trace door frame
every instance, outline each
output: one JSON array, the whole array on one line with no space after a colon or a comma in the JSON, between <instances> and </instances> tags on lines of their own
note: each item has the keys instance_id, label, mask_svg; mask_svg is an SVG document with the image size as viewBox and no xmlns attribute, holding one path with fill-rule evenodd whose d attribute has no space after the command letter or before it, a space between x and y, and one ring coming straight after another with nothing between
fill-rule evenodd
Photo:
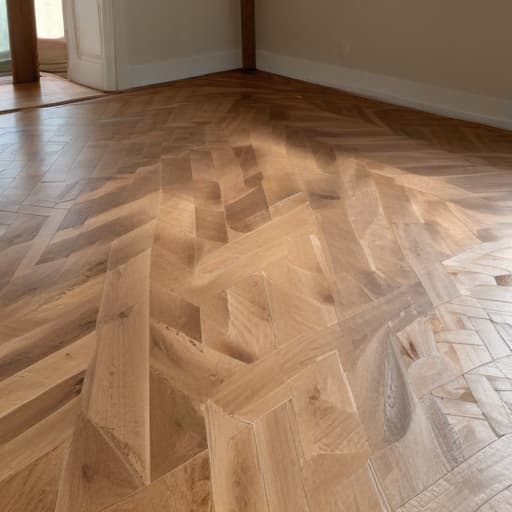
<instances>
[{"instance_id":1,"label":"door frame","mask_svg":"<svg viewBox=\"0 0 512 512\"><path fill-rule=\"evenodd\" d=\"M39 72L39 62L37 44L37 33L34 0L6 0L8 20L10 45L10 51L12 66L13 83L25 83L38 82L40 77Z\"/></svg>"},{"instance_id":2,"label":"door frame","mask_svg":"<svg viewBox=\"0 0 512 512\"><path fill-rule=\"evenodd\" d=\"M65 35L68 48L68 63L69 79L80 84L105 91L113 91L118 89L116 58L116 38L115 9L114 0L63 0ZM97 34L99 37L88 40L82 27L87 27L89 34Z\"/></svg>"},{"instance_id":3,"label":"door frame","mask_svg":"<svg viewBox=\"0 0 512 512\"><path fill-rule=\"evenodd\" d=\"M243 71L253 72L256 68L256 41L255 0L241 0L241 23L242 43L243 65Z\"/></svg>"}]
</instances>

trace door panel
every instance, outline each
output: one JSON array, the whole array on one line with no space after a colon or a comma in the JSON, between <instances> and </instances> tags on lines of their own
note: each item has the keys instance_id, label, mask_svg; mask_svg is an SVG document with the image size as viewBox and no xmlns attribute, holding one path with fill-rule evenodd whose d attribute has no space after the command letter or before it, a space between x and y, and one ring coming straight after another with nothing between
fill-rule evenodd
<instances>
[{"instance_id":1,"label":"door panel","mask_svg":"<svg viewBox=\"0 0 512 512\"><path fill-rule=\"evenodd\" d=\"M109 0L64 0L64 11L66 31L66 38L68 42L69 77L73 82L103 90L116 90L114 19L113 1Z\"/></svg>"}]
</instances>

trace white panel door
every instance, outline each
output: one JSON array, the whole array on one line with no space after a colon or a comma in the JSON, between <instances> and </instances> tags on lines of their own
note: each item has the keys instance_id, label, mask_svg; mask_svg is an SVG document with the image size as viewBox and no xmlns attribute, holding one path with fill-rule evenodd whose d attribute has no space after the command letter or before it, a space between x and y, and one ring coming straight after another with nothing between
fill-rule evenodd
<instances>
[{"instance_id":1,"label":"white panel door","mask_svg":"<svg viewBox=\"0 0 512 512\"><path fill-rule=\"evenodd\" d=\"M115 38L114 11L113 0L63 0L66 35L68 45L69 79L74 82L102 90L117 90L115 58Z\"/></svg>"}]
</instances>

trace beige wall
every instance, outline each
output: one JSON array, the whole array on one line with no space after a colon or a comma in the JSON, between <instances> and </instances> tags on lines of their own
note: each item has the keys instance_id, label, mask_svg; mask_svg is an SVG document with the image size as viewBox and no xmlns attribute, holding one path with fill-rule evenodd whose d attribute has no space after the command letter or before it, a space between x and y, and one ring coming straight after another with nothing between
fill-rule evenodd
<instances>
[{"instance_id":1,"label":"beige wall","mask_svg":"<svg viewBox=\"0 0 512 512\"><path fill-rule=\"evenodd\" d=\"M202 55L236 50L240 48L240 20L239 0L121 0L126 31L126 50L128 65L148 64L154 62L182 59Z\"/></svg>"},{"instance_id":2,"label":"beige wall","mask_svg":"<svg viewBox=\"0 0 512 512\"><path fill-rule=\"evenodd\" d=\"M402 79L498 98L512 99L512 0L270 0L257 0L257 42L258 50L396 77Z\"/></svg>"}]
</instances>

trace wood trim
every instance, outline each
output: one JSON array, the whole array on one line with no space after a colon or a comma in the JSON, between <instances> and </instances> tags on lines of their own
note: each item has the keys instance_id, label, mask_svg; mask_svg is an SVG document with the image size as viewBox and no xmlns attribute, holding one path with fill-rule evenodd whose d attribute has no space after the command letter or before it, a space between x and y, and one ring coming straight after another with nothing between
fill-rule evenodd
<instances>
[{"instance_id":1,"label":"wood trim","mask_svg":"<svg viewBox=\"0 0 512 512\"><path fill-rule=\"evenodd\" d=\"M127 62L126 49L123 44L117 46L117 41L123 40L122 35L118 37L118 30L124 30L124 9L116 6L115 0L88 0L83 2L85 9L77 9L78 0L64 0L63 5L65 32L68 52L68 77L70 81L89 87L104 91L118 91L118 70L122 69L126 74ZM99 43L93 50L87 50L88 44L86 40L96 29L101 38L93 44Z\"/></svg>"},{"instance_id":2,"label":"wood trim","mask_svg":"<svg viewBox=\"0 0 512 512\"><path fill-rule=\"evenodd\" d=\"M255 23L255 0L241 0L242 34L243 66L244 71L251 71L256 69L256 46Z\"/></svg>"},{"instance_id":3,"label":"wood trim","mask_svg":"<svg viewBox=\"0 0 512 512\"><path fill-rule=\"evenodd\" d=\"M12 62L13 83L26 83L39 81L39 63L37 45L37 36L34 0L7 0L7 5L10 41L10 47Z\"/></svg>"}]
</instances>

